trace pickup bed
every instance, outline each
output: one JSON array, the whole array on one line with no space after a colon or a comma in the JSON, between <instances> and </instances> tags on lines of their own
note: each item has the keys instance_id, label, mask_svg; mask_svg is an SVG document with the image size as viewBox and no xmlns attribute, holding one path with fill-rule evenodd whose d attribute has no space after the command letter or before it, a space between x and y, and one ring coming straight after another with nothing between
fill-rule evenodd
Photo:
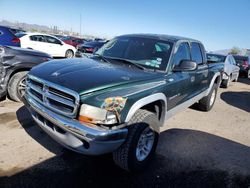
<instances>
[{"instance_id":1,"label":"pickup bed","mask_svg":"<svg viewBox=\"0 0 250 188\"><path fill-rule=\"evenodd\" d=\"M113 153L113 158L116 164L125 170L132 171L140 170L151 160L156 148L160 132L167 126L166 122L171 116L195 103L202 111L208 111L213 107L216 97L217 89L220 84L223 68L222 64L207 64L205 50L201 42L191 39L180 37L164 35L143 34L122 35L109 41L90 58L59 60L44 63L33 68L28 74L26 91L23 100L30 111L33 118L42 129L60 144L72 150L88 155L99 155L107 153Z\"/></svg>"}]
</instances>

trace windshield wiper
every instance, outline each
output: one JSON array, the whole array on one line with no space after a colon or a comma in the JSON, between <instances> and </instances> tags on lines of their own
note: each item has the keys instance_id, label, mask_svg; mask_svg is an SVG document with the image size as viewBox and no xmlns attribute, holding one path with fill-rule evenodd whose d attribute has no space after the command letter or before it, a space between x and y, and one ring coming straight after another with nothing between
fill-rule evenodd
<instances>
[{"instance_id":1,"label":"windshield wiper","mask_svg":"<svg viewBox=\"0 0 250 188\"><path fill-rule=\"evenodd\" d=\"M116 58L109 58L109 59L117 61L120 61L124 63L132 65L140 69L145 70L146 70L146 68L140 65L126 59Z\"/></svg>"},{"instance_id":2,"label":"windshield wiper","mask_svg":"<svg viewBox=\"0 0 250 188\"><path fill-rule=\"evenodd\" d=\"M99 54L94 54L94 58L95 56L99 58L105 62L110 63L110 61L109 61L103 56Z\"/></svg>"}]
</instances>

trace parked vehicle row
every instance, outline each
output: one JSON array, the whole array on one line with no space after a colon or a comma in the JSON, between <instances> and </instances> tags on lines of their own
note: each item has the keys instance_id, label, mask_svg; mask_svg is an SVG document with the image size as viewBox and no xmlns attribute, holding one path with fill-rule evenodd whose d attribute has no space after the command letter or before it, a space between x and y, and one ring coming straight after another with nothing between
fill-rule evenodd
<instances>
[{"instance_id":1,"label":"parked vehicle row","mask_svg":"<svg viewBox=\"0 0 250 188\"><path fill-rule=\"evenodd\" d=\"M84 39L70 36L67 36L60 39L67 44L74 46L75 48L79 45L83 44L87 41Z\"/></svg>"},{"instance_id":2,"label":"parked vehicle row","mask_svg":"<svg viewBox=\"0 0 250 188\"><path fill-rule=\"evenodd\" d=\"M25 79L26 79L26 75L31 68L37 65L46 61L52 60L52 58L49 54L38 51L26 49L18 47L2 46L0 46L0 99L3 99L2 100L8 95L10 99L14 100L15 101L20 101L21 97L24 93L26 84Z\"/></svg>"},{"instance_id":3,"label":"parked vehicle row","mask_svg":"<svg viewBox=\"0 0 250 188\"><path fill-rule=\"evenodd\" d=\"M188 107L197 102L198 107L205 112L211 110L215 102L218 87L221 82L223 67L223 63L207 63L206 53L203 44L197 40L165 35L138 34L134 35L124 35L115 38L105 44L89 58L56 60L36 66L28 73L26 90L23 101L30 112L34 120L45 132L62 145L77 152L88 155L99 155L112 152L114 162L119 166L128 171L136 171L145 167L153 157L158 141L159 135L166 124L167 119L174 115L179 111Z\"/></svg>"},{"instance_id":4,"label":"parked vehicle row","mask_svg":"<svg viewBox=\"0 0 250 188\"><path fill-rule=\"evenodd\" d=\"M104 45L107 41L89 41L91 42L86 42L82 44L77 46L77 50L75 56L76 57L83 57L89 54L92 54Z\"/></svg>"}]
</instances>

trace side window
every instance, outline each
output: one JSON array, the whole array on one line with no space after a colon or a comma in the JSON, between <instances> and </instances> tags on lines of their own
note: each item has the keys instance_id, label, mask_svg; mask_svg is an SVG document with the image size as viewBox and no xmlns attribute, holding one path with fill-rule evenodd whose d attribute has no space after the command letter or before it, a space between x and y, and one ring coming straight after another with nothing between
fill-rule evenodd
<instances>
[{"instance_id":1,"label":"side window","mask_svg":"<svg viewBox=\"0 0 250 188\"><path fill-rule=\"evenodd\" d=\"M197 62L197 64L202 64L203 62L201 50L199 44L195 42L192 42L191 45L191 52L192 60Z\"/></svg>"},{"instance_id":2,"label":"side window","mask_svg":"<svg viewBox=\"0 0 250 188\"><path fill-rule=\"evenodd\" d=\"M230 55L229 58L229 63L232 64L233 64L232 61L232 59Z\"/></svg>"},{"instance_id":3,"label":"side window","mask_svg":"<svg viewBox=\"0 0 250 188\"><path fill-rule=\"evenodd\" d=\"M57 39L53 37L47 36L45 36L47 42L50 43L57 44L61 44L61 42Z\"/></svg>"},{"instance_id":4,"label":"side window","mask_svg":"<svg viewBox=\"0 0 250 188\"><path fill-rule=\"evenodd\" d=\"M231 63L232 65L236 65L236 63L233 57L231 55L230 60L231 58Z\"/></svg>"},{"instance_id":5,"label":"side window","mask_svg":"<svg viewBox=\"0 0 250 188\"><path fill-rule=\"evenodd\" d=\"M179 63L183 60L190 60L190 51L189 44L185 42L186 43L181 43L178 48L178 49L174 55L173 60L173 66L175 66L179 65Z\"/></svg>"},{"instance_id":6,"label":"side window","mask_svg":"<svg viewBox=\"0 0 250 188\"><path fill-rule=\"evenodd\" d=\"M44 36L40 35L33 35L29 37L31 41L44 42L45 42Z\"/></svg>"}]
</instances>

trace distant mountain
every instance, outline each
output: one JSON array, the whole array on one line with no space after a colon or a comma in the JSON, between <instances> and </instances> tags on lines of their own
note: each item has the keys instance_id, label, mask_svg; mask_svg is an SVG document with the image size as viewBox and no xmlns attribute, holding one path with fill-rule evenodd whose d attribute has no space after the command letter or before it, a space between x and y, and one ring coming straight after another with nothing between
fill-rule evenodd
<instances>
[{"instance_id":1,"label":"distant mountain","mask_svg":"<svg viewBox=\"0 0 250 188\"><path fill-rule=\"evenodd\" d=\"M0 20L0 25L20 29L27 31L34 32L38 32L52 34L70 35L71 36L81 37L89 39L97 38L95 36L89 35L81 35L77 32L62 30L58 29L58 27L56 26L50 27L42 25L35 24L31 24L20 22L13 22L6 20L2 20L1 22Z\"/></svg>"},{"instance_id":2,"label":"distant mountain","mask_svg":"<svg viewBox=\"0 0 250 188\"><path fill-rule=\"evenodd\" d=\"M11 27L25 30L30 31L34 30L38 31L51 32L51 28L50 28L47 26L40 25L34 24L30 24L19 22L11 22L6 20L2 20L1 22L0 20L0 25L7 26Z\"/></svg>"},{"instance_id":3,"label":"distant mountain","mask_svg":"<svg viewBox=\"0 0 250 188\"><path fill-rule=\"evenodd\" d=\"M212 51L212 53L220 54L225 55L229 54L231 50L232 49L223 49L225 50L220 50Z\"/></svg>"},{"instance_id":4,"label":"distant mountain","mask_svg":"<svg viewBox=\"0 0 250 188\"><path fill-rule=\"evenodd\" d=\"M230 53L231 49L226 49L222 50L210 51L213 53L219 54L226 55ZM243 55L250 56L250 49L240 49L240 53L237 55Z\"/></svg>"}]
</instances>

